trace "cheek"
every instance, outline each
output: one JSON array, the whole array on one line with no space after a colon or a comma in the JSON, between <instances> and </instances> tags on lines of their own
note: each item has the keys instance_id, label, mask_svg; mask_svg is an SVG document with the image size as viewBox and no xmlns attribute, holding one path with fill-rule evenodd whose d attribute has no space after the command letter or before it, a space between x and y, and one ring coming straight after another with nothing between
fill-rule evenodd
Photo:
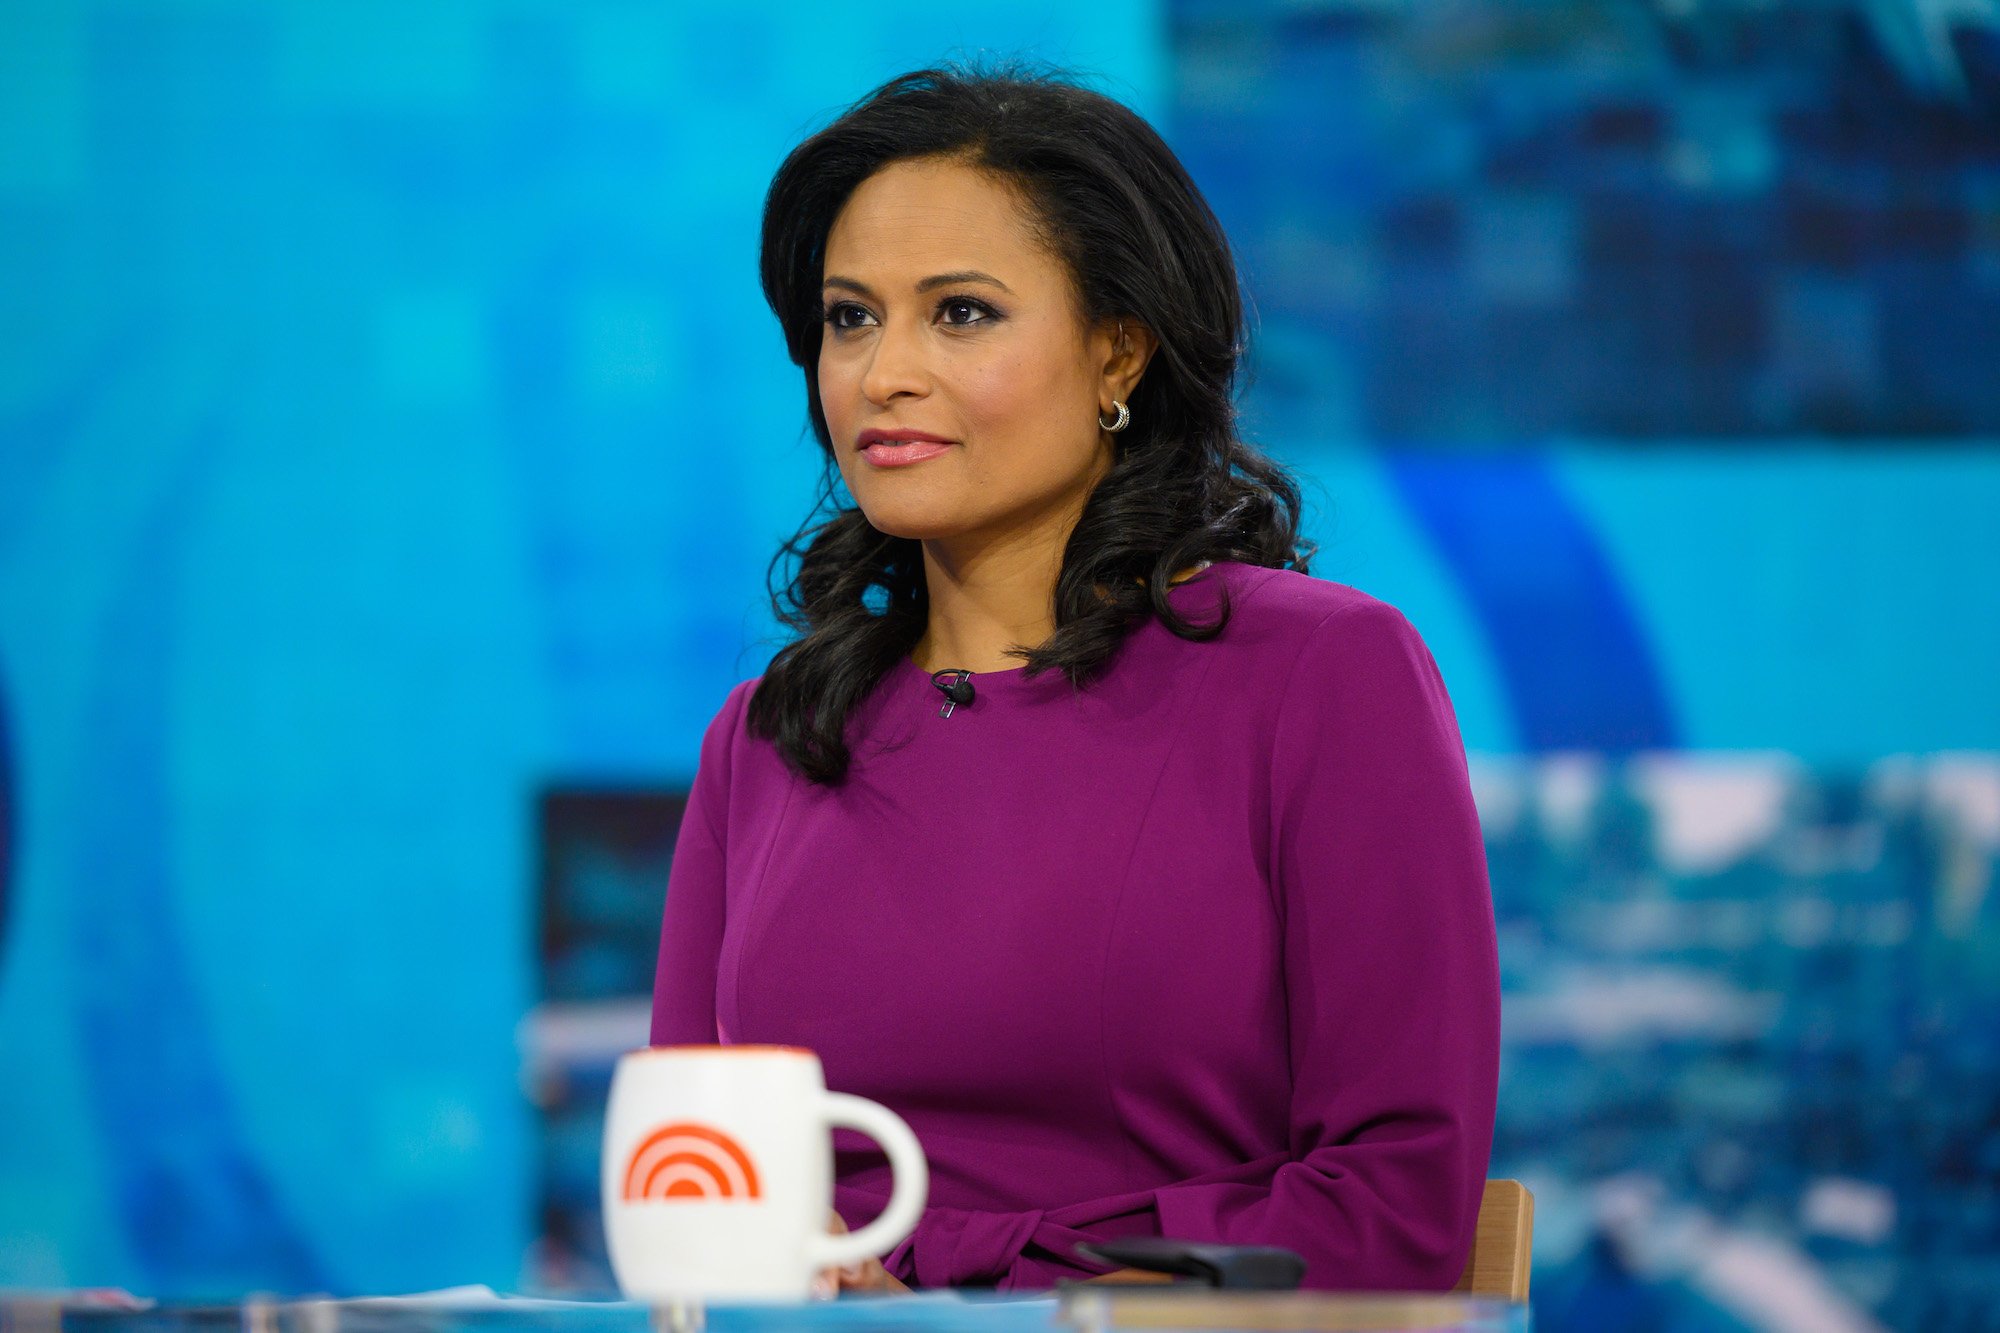
<instances>
[{"instance_id":1,"label":"cheek","mask_svg":"<svg viewBox=\"0 0 2000 1333\"><path fill-rule=\"evenodd\" d=\"M818 364L815 383L821 410L838 437L842 425L852 416L850 387L843 377L839 364L822 357Z\"/></svg>"},{"instance_id":2,"label":"cheek","mask_svg":"<svg viewBox=\"0 0 2000 1333\"><path fill-rule=\"evenodd\" d=\"M1088 455L1098 439L1088 416L1092 400L1088 385L1080 383L1075 367L1047 357L1026 353L995 358L960 381L961 407L986 438L1006 442L1003 456L1037 474L1070 472Z\"/></svg>"},{"instance_id":3,"label":"cheek","mask_svg":"<svg viewBox=\"0 0 2000 1333\"><path fill-rule=\"evenodd\" d=\"M1052 367L1029 355L1003 354L966 365L957 379L956 392L962 410L975 421L1009 435L1045 433L1048 421L1058 413L1060 377L1051 373Z\"/></svg>"}]
</instances>

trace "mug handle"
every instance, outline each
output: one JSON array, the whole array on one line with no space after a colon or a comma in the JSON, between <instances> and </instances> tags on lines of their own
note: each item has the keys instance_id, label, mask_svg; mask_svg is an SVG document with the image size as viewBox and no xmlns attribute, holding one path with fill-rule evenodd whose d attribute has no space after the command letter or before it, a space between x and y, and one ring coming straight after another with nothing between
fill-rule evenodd
<instances>
[{"instance_id":1,"label":"mug handle","mask_svg":"<svg viewBox=\"0 0 2000 1333\"><path fill-rule=\"evenodd\" d=\"M883 1148L892 1166L892 1196L880 1215L856 1232L840 1235L815 1233L808 1237L808 1253L814 1269L841 1266L885 1254L914 1229L924 1209L928 1190L928 1164L914 1133L900 1116L872 1100L837 1092L827 1092L823 1114L829 1127L853 1128L870 1136Z\"/></svg>"}]
</instances>

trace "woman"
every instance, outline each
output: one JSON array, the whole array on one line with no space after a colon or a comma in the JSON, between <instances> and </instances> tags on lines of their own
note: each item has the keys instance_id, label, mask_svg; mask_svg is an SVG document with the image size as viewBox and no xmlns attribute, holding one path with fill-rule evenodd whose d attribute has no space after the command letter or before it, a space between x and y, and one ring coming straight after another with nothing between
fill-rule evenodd
<instances>
[{"instance_id":1,"label":"woman","mask_svg":"<svg viewBox=\"0 0 2000 1333\"><path fill-rule=\"evenodd\" d=\"M763 225L762 282L804 379L813 430L853 502L801 530L779 610L799 636L726 700L706 734L668 885L653 1017L654 1043L765 1042L814 1048L833 1087L883 1101L912 1123L932 1163L930 1206L912 1237L847 1285L1039 1287L1104 1271L1073 1253L1076 1241L1138 1235L1293 1248L1312 1288L1449 1289L1466 1261L1489 1154L1497 1077L1498 975L1486 868L1456 720L1431 654L1399 611L1350 587L1307 577L1293 481L1236 437L1231 395L1243 322L1234 270L1220 226L1167 146L1117 102L1049 77L922 70L886 84L791 153L769 189ZM887 1200L888 1166L871 1144L840 1131L835 1210L857 1226Z\"/></svg>"}]
</instances>

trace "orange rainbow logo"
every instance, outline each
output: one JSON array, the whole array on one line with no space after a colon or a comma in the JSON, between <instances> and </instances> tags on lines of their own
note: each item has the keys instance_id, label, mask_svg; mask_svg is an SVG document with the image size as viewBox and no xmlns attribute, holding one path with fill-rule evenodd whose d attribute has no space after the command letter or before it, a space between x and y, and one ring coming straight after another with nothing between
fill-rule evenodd
<instances>
[{"instance_id":1,"label":"orange rainbow logo","mask_svg":"<svg viewBox=\"0 0 2000 1333\"><path fill-rule=\"evenodd\" d=\"M633 1152L625 1172L622 1196L625 1201L703 1201L719 1199L761 1198L760 1180L750 1157L730 1136L710 1127L690 1122L680 1122L662 1126L645 1137Z\"/></svg>"}]
</instances>

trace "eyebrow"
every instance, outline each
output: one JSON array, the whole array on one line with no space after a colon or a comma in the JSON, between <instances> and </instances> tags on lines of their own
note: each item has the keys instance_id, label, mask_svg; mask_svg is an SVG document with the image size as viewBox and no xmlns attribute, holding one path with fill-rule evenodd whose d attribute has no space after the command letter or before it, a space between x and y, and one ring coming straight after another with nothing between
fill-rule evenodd
<instances>
[{"instance_id":1,"label":"eyebrow","mask_svg":"<svg viewBox=\"0 0 2000 1333\"><path fill-rule=\"evenodd\" d=\"M920 294L941 287L966 283L987 283L1011 295L1011 289L996 277L978 270L960 270L929 276L919 281L914 288ZM852 291L868 299L877 299L875 294L866 284L854 279L829 275L823 281L823 287L838 287Z\"/></svg>"}]
</instances>

